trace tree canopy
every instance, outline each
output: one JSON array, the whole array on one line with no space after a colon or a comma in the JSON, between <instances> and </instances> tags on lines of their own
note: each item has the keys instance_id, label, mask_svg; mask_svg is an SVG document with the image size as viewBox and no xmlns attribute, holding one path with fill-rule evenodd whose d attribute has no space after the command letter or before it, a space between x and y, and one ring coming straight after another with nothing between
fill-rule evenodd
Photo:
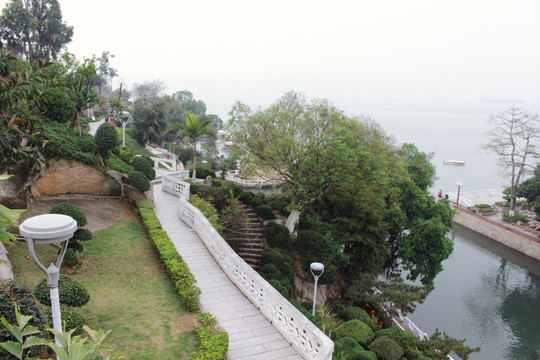
<instances>
[{"instance_id":1,"label":"tree canopy","mask_svg":"<svg viewBox=\"0 0 540 360\"><path fill-rule=\"evenodd\" d=\"M536 145L540 136L540 119L538 115L527 112L515 107L512 107L496 115L491 116L491 121L494 127L488 134L490 138L488 143L484 145L484 148L498 156L498 163L501 173L510 178L510 186L511 190L510 199L510 207L512 212L515 208L516 190L523 176L532 173L536 165L535 159L539 154L536 148Z\"/></svg>"},{"instance_id":2,"label":"tree canopy","mask_svg":"<svg viewBox=\"0 0 540 360\"><path fill-rule=\"evenodd\" d=\"M378 273L383 270L395 277L405 270L411 280L419 279L429 285L437 273L442 270L441 262L449 256L452 250L452 241L445 236L452 225L452 210L446 200L438 203L426 191L434 181L435 171L429 156L419 151L414 145L408 144L399 147L369 118L350 118L326 100L317 99L309 101L301 94L289 92L266 109L252 110L246 105L239 102L234 104L227 130L240 151L263 169L270 169L284 179L283 191L291 195L295 207L312 220L304 223L304 230L330 232L332 241L339 245L348 260L347 275L351 280L360 272ZM322 227L316 224L322 223L328 224Z\"/></svg>"},{"instance_id":3,"label":"tree canopy","mask_svg":"<svg viewBox=\"0 0 540 360\"><path fill-rule=\"evenodd\" d=\"M29 61L46 60L56 59L60 51L70 42L73 35L73 27L66 24L62 21L62 16L60 5L57 0L11 0L2 11L0 18L0 38L5 42L7 49L11 51L14 55L20 56Z\"/></svg>"}]
</instances>

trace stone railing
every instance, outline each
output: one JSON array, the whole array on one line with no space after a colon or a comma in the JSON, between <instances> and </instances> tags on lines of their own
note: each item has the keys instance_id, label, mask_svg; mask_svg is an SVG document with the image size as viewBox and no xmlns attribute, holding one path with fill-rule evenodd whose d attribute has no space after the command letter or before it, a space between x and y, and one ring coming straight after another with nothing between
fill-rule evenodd
<instances>
[{"instance_id":1,"label":"stone railing","mask_svg":"<svg viewBox=\"0 0 540 360\"><path fill-rule=\"evenodd\" d=\"M225 175L225 179L230 181L244 188L254 188L273 187L277 187L284 181L280 180L248 180L240 178L233 174L229 173Z\"/></svg>"},{"instance_id":2,"label":"stone railing","mask_svg":"<svg viewBox=\"0 0 540 360\"><path fill-rule=\"evenodd\" d=\"M163 190L180 198L179 203L179 217L196 232L216 261L228 277L259 310L297 351L304 359L331 360L334 347L333 342L291 304L252 268L239 257L212 226L201 212L188 202L189 194L189 183L183 182L177 177L165 175L162 182Z\"/></svg>"},{"instance_id":3,"label":"stone railing","mask_svg":"<svg viewBox=\"0 0 540 360\"><path fill-rule=\"evenodd\" d=\"M176 171L176 158L168 159L154 157L150 157L154 162L154 168L160 168L160 166L165 169L172 171Z\"/></svg>"},{"instance_id":4,"label":"stone railing","mask_svg":"<svg viewBox=\"0 0 540 360\"><path fill-rule=\"evenodd\" d=\"M172 173L163 176L162 183L162 190L170 194L178 197L188 195L184 200L189 200L189 184L181 180L189 178L189 170L183 171Z\"/></svg>"}]
</instances>

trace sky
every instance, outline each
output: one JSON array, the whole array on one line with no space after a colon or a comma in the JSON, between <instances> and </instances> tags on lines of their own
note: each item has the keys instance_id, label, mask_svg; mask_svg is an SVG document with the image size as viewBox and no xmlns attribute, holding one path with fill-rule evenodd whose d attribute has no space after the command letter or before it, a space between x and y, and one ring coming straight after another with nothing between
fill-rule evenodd
<instances>
[{"instance_id":1,"label":"sky","mask_svg":"<svg viewBox=\"0 0 540 360\"><path fill-rule=\"evenodd\" d=\"M157 0L153 1L129 0L94 0L90 2L75 0L60 0L64 21L74 27L74 37L67 49L81 58L108 51L115 56L110 63L119 73L115 86L121 81L130 88L133 84L162 79L166 85L166 94L186 89L207 104L207 112L219 114L224 120L236 99L253 107L269 105L289 90L304 92L308 98L326 98L344 110L354 109L356 104L373 100L393 101L397 99L476 100L480 98L506 98L537 101L540 81L540 0L327 0L276 0L270 1L248 0ZM0 0L2 8L7 0Z\"/></svg>"}]
</instances>

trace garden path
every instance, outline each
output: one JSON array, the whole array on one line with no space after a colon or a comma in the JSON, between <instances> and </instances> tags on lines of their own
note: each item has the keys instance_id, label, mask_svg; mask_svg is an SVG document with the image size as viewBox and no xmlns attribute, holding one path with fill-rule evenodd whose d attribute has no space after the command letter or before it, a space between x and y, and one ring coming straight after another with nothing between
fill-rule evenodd
<instances>
[{"instance_id":1,"label":"garden path","mask_svg":"<svg viewBox=\"0 0 540 360\"><path fill-rule=\"evenodd\" d=\"M203 312L209 312L218 319L220 326L229 333L229 349L227 358L244 360L251 359L303 359L272 325L229 279L221 269L198 236L192 229L179 219L178 212L178 198L161 190L161 184L153 184L154 209L163 227L195 277L198 286L202 292L200 298L200 307Z\"/></svg>"}]
</instances>

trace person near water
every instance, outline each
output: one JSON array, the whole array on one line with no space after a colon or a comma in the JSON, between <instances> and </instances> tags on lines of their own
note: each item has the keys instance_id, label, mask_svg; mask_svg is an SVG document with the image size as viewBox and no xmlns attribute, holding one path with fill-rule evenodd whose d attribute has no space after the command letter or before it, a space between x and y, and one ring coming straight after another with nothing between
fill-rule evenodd
<instances>
[{"instance_id":1,"label":"person near water","mask_svg":"<svg viewBox=\"0 0 540 360\"><path fill-rule=\"evenodd\" d=\"M439 198L442 198L442 190L439 190L438 195Z\"/></svg>"}]
</instances>

